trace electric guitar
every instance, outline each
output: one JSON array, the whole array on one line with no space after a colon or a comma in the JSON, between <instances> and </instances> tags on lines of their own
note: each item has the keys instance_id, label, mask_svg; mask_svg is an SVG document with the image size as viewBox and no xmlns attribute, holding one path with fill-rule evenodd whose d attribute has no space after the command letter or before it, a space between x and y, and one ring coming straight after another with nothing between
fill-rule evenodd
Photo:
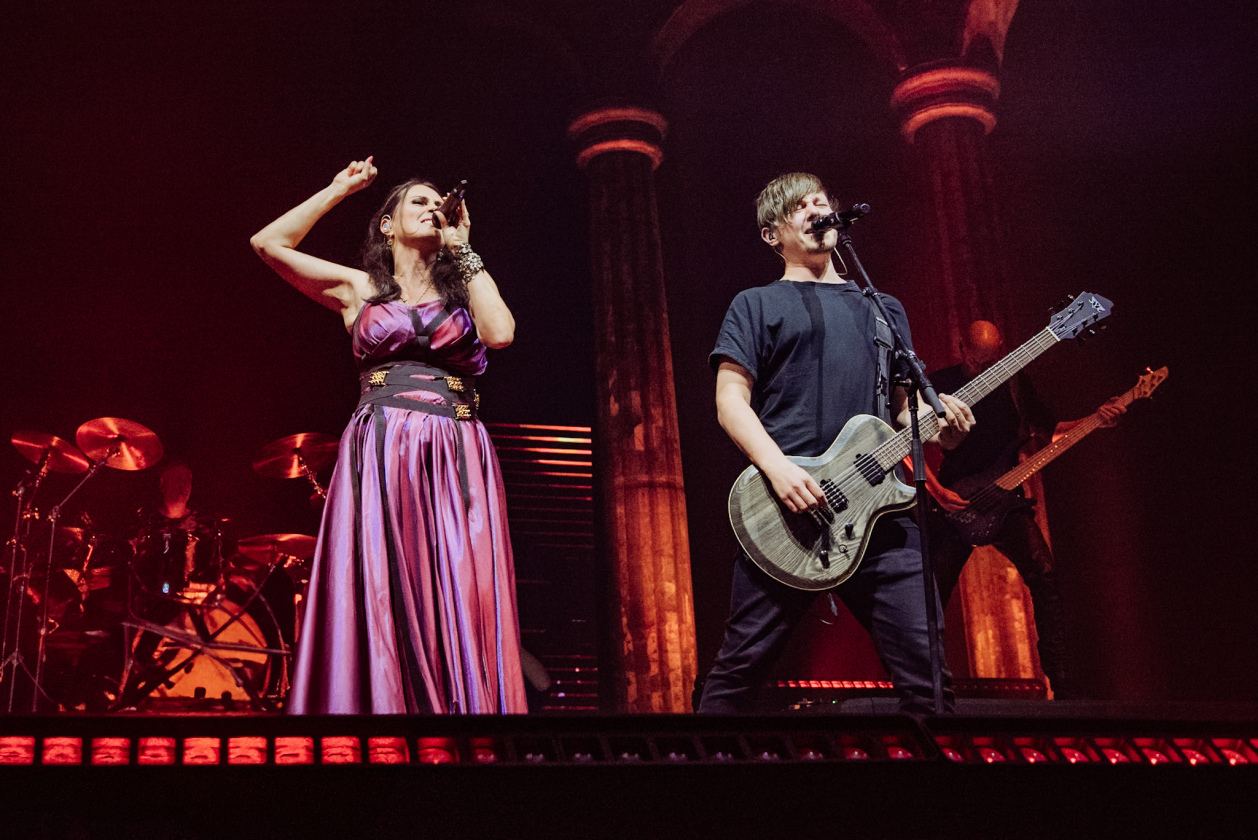
<instances>
[{"instance_id":1,"label":"electric guitar","mask_svg":"<svg viewBox=\"0 0 1258 840\"><path fill-rule=\"evenodd\" d=\"M790 460L807 470L824 490L827 505L816 511L792 514L775 494L769 481L753 464L735 482L729 494L728 511L733 530L746 554L766 573L783 584L802 590L824 590L843 582L855 572L877 519L886 513L911 507L915 490L899 480L892 469L910 452L910 428L897 432L875 416L859 415L850 418L828 450L816 457L790 456ZM1109 314L1113 304L1102 296L1084 292L1051 319L1049 325L953 395L971 406L1063 338L1075 338ZM933 412L926 412L918 422L923 440L932 439L940 427Z\"/></svg>"},{"instance_id":2,"label":"electric guitar","mask_svg":"<svg viewBox=\"0 0 1258 840\"><path fill-rule=\"evenodd\" d=\"M1096 412L1081 421L1067 432L1013 468L993 480L991 470L960 480L951 488L969 501L968 507L956 512L945 512L945 516L956 526L961 535L974 546L990 545L1008 513L1016 508L1033 506L1033 502L1016 491L1026 480L1096 429L1101 427L1101 417ZM1151 370L1139 378L1137 385L1117 398L1117 402L1125 408L1137 399L1149 397L1168 375L1168 369L1163 367L1156 371Z\"/></svg>"}]
</instances>

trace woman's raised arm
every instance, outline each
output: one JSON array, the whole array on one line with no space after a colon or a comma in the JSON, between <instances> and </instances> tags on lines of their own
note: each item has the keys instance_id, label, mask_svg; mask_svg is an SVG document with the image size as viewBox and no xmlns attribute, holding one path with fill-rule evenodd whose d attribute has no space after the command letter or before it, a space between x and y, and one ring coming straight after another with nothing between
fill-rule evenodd
<instances>
[{"instance_id":1,"label":"woman's raised arm","mask_svg":"<svg viewBox=\"0 0 1258 840\"><path fill-rule=\"evenodd\" d=\"M363 161L354 161L334 177L332 183L266 226L250 238L250 243L259 256L289 283L315 301L342 314L347 325L352 323L364 300L372 295L372 287L366 272L318 258L296 250L297 246L317 221L329 210L347 196L368 186L376 178L377 170L370 157Z\"/></svg>"}]
</instances>

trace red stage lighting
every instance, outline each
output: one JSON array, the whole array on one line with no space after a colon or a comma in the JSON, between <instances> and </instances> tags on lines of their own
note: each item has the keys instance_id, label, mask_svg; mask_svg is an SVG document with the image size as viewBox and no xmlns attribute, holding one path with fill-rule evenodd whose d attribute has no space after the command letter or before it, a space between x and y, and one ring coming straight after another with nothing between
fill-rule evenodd
<instances>
[{"instance_id":1,"label":"red stage lighting","mask_svg":"<svg viewBox=\"0 0 1258 840\"><path fill-rule=\"evenodd\" d=\"M92 765L121 765L130 763L130 739L117 737L92 738L92 754L91 761Z\"/></svg>"},{"instance_id":2,"label":"red stage lighting","mask_svg":"<svg viewBox=\"0 0 1258 840\"><path fill-rule=\"evenodd\" d=\"M498 763L502 750L492 738L471 738L470 744L472 759L476 764L489 764Z\"/></svg>"},{"instance_id":3,"label":"red stage lighting","mask_svg":"<svg viewBox=\"0 0 1258 840\"><path fill-rule=\"evenodd\" d=\"M183 749L183 765L217 765L221 763L221 739L217 737L189 737L184 740Z\"/></svg>"},{"instance_id":4,"label":"red stage lighting","mask_svg":"<svg viewBox=\"0 0 1258 840\"><path fill-rule=\"evenodd\" d=\"M172 737L141 737L139 741L137 764L141 765L158 766L171 765L175 764L176 750L176 739Z\"/></svg>"},{"instance_id":5,"label":"red stage lighting","mask_svg":"<svg viewBox=\"0 0 1258 840\"><path fill-rule=\"evenodd\" d=\"M35 751L35 738L31 736L5 736L0 738L0 765L28 765L34 763Z\"/></svg>"},{"instance_id":6,"label":"red stage lighting","mask_svg":"<svg viewBox=\"0 0 1258 840\"><path fill-rule=\"evenodd\" d=\"M312 737L306 737L279 736L275 740L275 763L279 765L314 764L314 742Z\"/></svg>"},{"instance_id":7,"label":"red stage lighting","mask_svg":"<svg viewBox=\"0 0 1258 840\"><path fill-rule=\"evenodd\" d=\"M43 742L43 753L41 759L42 765L81 765L83 756L83 743L81 738L75 737L46 737Z\"/></svg>"},{"instance_id":8,"label":"red stage lighting","mask_svg":"<svg viewBox=\"0 0 1258 840\"><path fill-rule=\"evenodd\" d=\"M1212 740L1214 746L1221 755L1224 761L1233 766L1242 765L1258 762L1258 752L1252 745L1241 739L1216 738Z\"/></svg>"},{"instance_id":9,"label":"red stage lighting","mask_svg":"<svg viewBox=\"0 0 1258 840\"><path fill-rule=\"evenodd\" d=\"M362 759L361 745L359 739L353 736L329 736L321 738L322 764L356 764L361 763Z\"/></svg>"},{"instance_id":10,"label":"red stage lighting","mask_svg":"<svg viewBox=\"0 0 1258 840\"><path fill-rule=\"evenodd\" d=\"M409 753L406 739L399 737L369 737L368 742L368 753L370 763L393 764L405 764L409 762Z\"/></svg>"},{"instance_id":11,"label":"red stage lighting","mask_svg":"<svg viewBox=\"0 0 1258 840\"><path fill-rule=\"evenodd\" d=\"M458 759L458 750L453 738L419 738L417 757L419 763L426 764L441 764L456 763Z\"/></svg>"},{"instance_id":12,"label":"red stage lighting","mask_svg":"<svg viewBox=\"0 0 1258 840\"><path fill-rule=\"evenodd\" d=\"M258 736L228 738L228 765L238 765L265 764L267 759L267 738Z\"/></svg>"}]
</instances>

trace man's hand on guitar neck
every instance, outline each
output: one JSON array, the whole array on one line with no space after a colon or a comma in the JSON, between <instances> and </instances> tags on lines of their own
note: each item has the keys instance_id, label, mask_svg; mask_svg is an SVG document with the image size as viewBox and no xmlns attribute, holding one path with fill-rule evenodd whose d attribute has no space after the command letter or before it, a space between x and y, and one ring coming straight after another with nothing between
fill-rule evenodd
<instances>
[{"instance_id":1,"label":"man's hand on guitar neck","mask_svg":"<svg viewBox=\"0 0 1258 840\"><path fill-rule=\"evenodd\" d=\"M959 445L976 422L969 406L959 399L949 394L939 394L939 399L945 410L945 416L938 419L938 432L928 441L938 444L947 451ZM903 389L897 388L894 393L895 409L895 421L900 429L910 425L910 418L907 395ZM932 414L931 409L919 398L918 422Z\"/></svg>"}]
</instances>

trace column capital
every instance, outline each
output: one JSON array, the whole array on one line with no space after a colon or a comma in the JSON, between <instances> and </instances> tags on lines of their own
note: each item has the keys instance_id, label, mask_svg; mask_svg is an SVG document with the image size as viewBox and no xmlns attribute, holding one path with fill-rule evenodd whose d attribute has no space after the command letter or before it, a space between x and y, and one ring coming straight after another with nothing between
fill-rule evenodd
<instances>
[{"instance_id":1,"label":"column capital","mask_svg":"<svg viewBox=\"0 0 1258 840\"><path fill-rule=\"evenodd\" d=\"M985 132L990 132L996 124L995 106L1000 90L999 80L988 71L966 66L931 66L910 71L894 90L891 99L891 106L899 117L902 133L907 141L912 143L918 129L929 122L946 117L964 117L976 120L983 125Z\"/></svg>"},{"instance_id":2,"label":"column capital","mask_svg":"<svg viewBox=\"0 0 1258 840\"><path fill-rule=\"evenodd\" d=\"M654 110L632 106L606 106L587 111L572 121L567 130L568 137L579 145L576 163L582 170L598 155L609 152L626 151L642 154L650 158L654 170L663 160L661 144L667 133L668 125L664 117Z\"/></svg>"}]
</instances>

